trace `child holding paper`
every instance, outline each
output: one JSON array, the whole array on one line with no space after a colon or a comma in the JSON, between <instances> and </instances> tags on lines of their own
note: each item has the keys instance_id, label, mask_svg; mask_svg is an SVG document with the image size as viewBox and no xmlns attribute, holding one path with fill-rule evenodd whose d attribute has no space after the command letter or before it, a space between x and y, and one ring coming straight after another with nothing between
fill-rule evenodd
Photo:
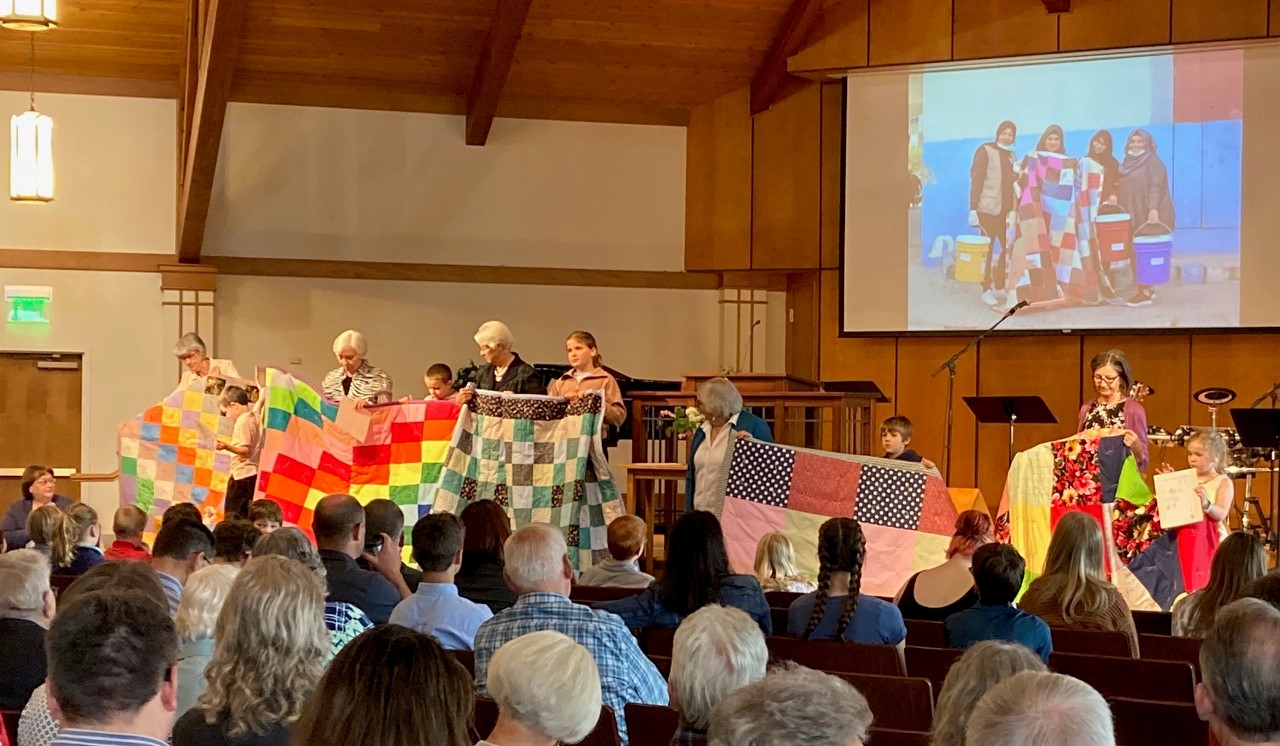
<instances>
[{"instance_id":1,"label":"child holding paper","mask_svg":"<svg viewBox=\"0 0 1280 746\"><path fill-rule=\"evenodd\" d=\"M1188 466L1195 470L1198 482L1195 492L1200 499L1204 517L1202 521L1175 529L1184 577L1190 580L1185 590L1189 593L1202 588L1208 582L1211 557L1227 534L1225 522L1234 500L1234 486L1230 478L1221 472L1225 465L1227 450L1224 439L1217 431L1199 430L1186 441ZM1160 473L1169 473L1175 470L1165 462L1160 469Z\"/></svg>"}]
</instances>

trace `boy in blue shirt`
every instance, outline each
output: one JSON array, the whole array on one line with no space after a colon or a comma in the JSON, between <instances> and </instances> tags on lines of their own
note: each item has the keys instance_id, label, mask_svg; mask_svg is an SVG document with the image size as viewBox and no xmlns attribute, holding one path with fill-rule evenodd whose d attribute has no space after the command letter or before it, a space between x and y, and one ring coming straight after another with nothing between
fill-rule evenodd
<instances>
[{"instance_id":1,"label":"boy in blue shirt","mask_svg":"<svg viewBox=\"0 0 1280 746\"><path fill-rule=\"evenodd\" d=\"M1008 544L990 543L981 547L974 553L971 570L980 602L972 608L953 614L944 621L944 633L948 647L967 648L983 640L1000 640L1022 644L1047 662L1052 649L1050 630L1045 621L1012 606L1021 586L1025 570L1025 561L1014 547Z\"/></svg>"}]
</instances>

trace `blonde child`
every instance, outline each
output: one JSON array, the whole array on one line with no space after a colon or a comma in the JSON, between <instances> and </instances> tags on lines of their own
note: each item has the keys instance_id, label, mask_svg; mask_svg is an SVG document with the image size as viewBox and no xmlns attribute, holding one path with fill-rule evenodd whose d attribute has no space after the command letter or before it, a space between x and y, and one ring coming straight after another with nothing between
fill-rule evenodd
<instances>
[{"instance_id":1,"label":"blonde child","mask_svg":"<svg viewBox=\"0 0 1280 746\"><path fill-rule=\"evenodd\" d=\"M57 520L62 512L56 505L49 503L33 510L28 517L26 524L26 531L30 538L30 546L45 555L53 566L51 545Z\"/></svg>"},{"instance_id":2,"label":"blonde child","mask_svg":"<svg viewBox=\"0 0 1280 746\"><path fill-rule=\"evenodd\" d=\"M1189 593L1204 587L1208 583L1212 556L1227 533L1225 522L1234 500L1234 486L1230 478L1221 472L1225 467L1227 452L1226 444L1220 433L1212 430L1199 430L1186 441L1187 465L1195 471L1199 483L1196 489L1204 516L1202 521L1175 529L1176 539L1185 577L1190 579L1185 591ZM1159 471L1166 474L1175 470L1165 462Z\"/></svg>"},{"instance_id":3,"label":"blonde child","mask_svg":"<svg viewBox=\"0 0 1280 746\"><path fill-rule=\"evenodd\" d=\"M282 509L279 504L269 499L259 499L251 502L248 511L248 519L262 534L269 534L281 528L283 521Z\"/></svg>"},{"instance_id":4,"label":"blonde child","mask_svg":"<svg viewBox=\"0 0 1280 746\"><path fill-rule=\"evenodd\" d=\"M798 574L795 567L793 545L787 536L780 532L771 532L762 536L758 543L755 558L755 574L764 592L778 591L800 593L809 593L815 589L816 585Z\"/></svg>"},{"instance_id":5,"label":"blonde child","mask_svg":"<svg viewBox=\"0 0 1280 746\"><path fill-rule=\"evenodd\" d=\"M604 419L608 424L618 427L625 421L626 412L619 386L613 376L601 367L602 359L598 351L595 338L590 333L583 331L573 331L567 339L565 346L570 369L548 387L548 395L564 397L575 402L585 391L600 391L604 397L605 403Z\"/></svg>"},{"instance_id":6,"label":"blonde child","mask_svg":"<svg viewBox=\"0 0 1280 746\"><path fill-rule=\"evenodd\" d=\"M124 560L151 561L151 554L142 539L149 516L135 505L126 505L116 510L113 519L113 542L104 554L107 561Z\"/></svg>"},{"instance_id":7,"label":"blonde child","mask_svg":"<svg viewBox=\"0 0 1280 746\"><path fill-rule=\"evenodd\" d=\"M219 403L224 414L234 422L231 442L218 442L215 448L231 452L231 479L228 484L224 506L224 518L248 518L247 508L255 493L258 469L257 465L261 427L258 414L252 409L249 394L245 389L235 386L227 386L223 392Z\"/></svg>"},{"instance_id":8,"label":"blonde child","mask_svg":"<svg viewBox=\"0 0 1280 746\"><path fill-rule=\"evenodd\" d=\"M51 545L53 573L64 575L80 575L105 561L99 545L101 529L96 511L85 503L75 503L55 520Z\"/></svg>"}]
</instances>

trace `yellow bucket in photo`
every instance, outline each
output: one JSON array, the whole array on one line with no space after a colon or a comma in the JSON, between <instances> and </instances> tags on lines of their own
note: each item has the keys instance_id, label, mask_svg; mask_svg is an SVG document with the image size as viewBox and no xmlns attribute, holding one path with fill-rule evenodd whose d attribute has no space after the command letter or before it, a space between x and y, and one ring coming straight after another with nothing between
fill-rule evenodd
<instances>
[{"instance_id":1,"label":"yellow bucket in photo","mask_svg":"<svg viewBox=\"0 0 1280 746\"><path fill-rule=\"evenodd\" d=\"M955 276L956 280L961 282L980 283L984 280L986 258L992 247L991 239L985 236L977 235L956 237L956 257Z\"/></svg>"}]
</instances>

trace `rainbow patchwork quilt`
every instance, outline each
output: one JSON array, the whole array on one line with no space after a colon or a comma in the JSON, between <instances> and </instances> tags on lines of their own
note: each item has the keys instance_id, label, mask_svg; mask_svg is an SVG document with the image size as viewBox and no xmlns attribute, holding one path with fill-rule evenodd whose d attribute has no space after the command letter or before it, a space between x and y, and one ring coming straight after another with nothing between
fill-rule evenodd
<instances>
[{"instance_id":1,"label":"rainbow patchwork quilt","mask_svg":"<svg viewBox=\"0 0 1280 746\"><path fill-rule=\"evenodd\" d=\"M506 510L516 528L531 523L547 523L564 531L574 569L584 569L607 555L606 526L625 511L606 459L602 443L603 401L599 395L585 395L574 403L558 397L503 394L479 390L459 417L432 509L457 513L476 500L494 500Z\"/></svg>"},{"instance_id":2,"label":"rainbow patchwork quilt","mask_svg":"<svg viewBox=\"0 0 1280 746\"><path fill-rule=\"evenodd\" d=\"M324 398L315 387L281 370L266 370L263 449L261 454L256 498L272 499L281 505L285 520L309 531L315 503L328 494L347 493L363 503L380 498L390 499L401 507L408 527L430 511L460 409L453 401L414 401L367 408L370 419L367 435L360 441L337 425L338 405Z\"/></svg>"},{"instance_id":3,"label":"rainbow patchwork quilt","mask_svg":"<svg viewBox=\"0 0 1280 746\"><path fill-rule=\"evenodd\" d=\"M199 379L186 388L177 390L136 416L120 424L117 429L120 468L119 489L121 505L132 504L150 514L159 515L173 503L190 502L200 507L208 524L220 521L227 485L230 478L230 452L216 450L217 441L230 441L234 422L220 414L217 393L206 392L206 379Z\"/></svg>"},{"instance_id":4,"label":"rainbow patchwork quilt","mask_svg":"<svg viewBox=\"0 0 1280 746\"><path fill-rule=\"evenodd\" d=\"M798 571L813 578L818 572L816 540L820 524L833 517L852 517L860 523L867 540L867 555L862 577L862 593L892 597L913 573L942 563L959 515L943 480L935 471L916 464L871 457L822 452L745 439L733 441L722 478L724 485L720 514L730 561L736 572L752 574L757 541L767 532L782 531L793 541Z\"/></svg>"}]
</instances>

